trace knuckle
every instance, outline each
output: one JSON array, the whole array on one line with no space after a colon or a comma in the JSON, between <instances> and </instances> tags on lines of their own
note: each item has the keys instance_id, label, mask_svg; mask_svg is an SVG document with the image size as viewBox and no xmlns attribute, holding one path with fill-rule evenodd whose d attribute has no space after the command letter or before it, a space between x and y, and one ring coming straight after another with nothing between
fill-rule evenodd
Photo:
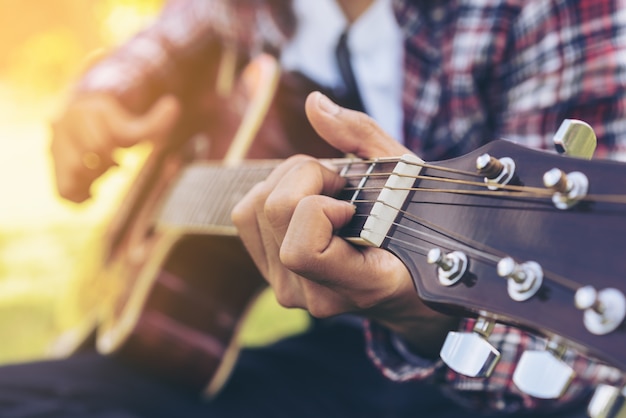
<instances>
[{"instance_id":1,"label":"knuckle","mask_svg":"<svg viewBox=\"0 0 626 418\"><path fill-rule=\"evenodd\" d=\"M302 163L315 161L316 160L312 157L308 155L304 154L296 154L292 156L291 156L285 160L285 164L289 164L295 166L296 166Z\"/></svg>"},{"instance_id":2,"label":"knuckle","mask_svg":"<svg viewBox=\"0 0 626 418\"><path fill-rule=\"evenodd\" d=\"M246 225L256 218L255 209L261 200L264 193L264 184L261 182L252 187L246 195L235 205L231 211L231 220L236 227L241 227Z\"/></svg>"},{"instance_id":3,"label":"knuckle","mask_svg":"<svg viewBox=\"0 0 626 418\"><path fill-rule=\"evenodd\" d=\"M352 303L357 311L368 311L374 308L379 305L380 301L381 300L377 297L369 295L367 296L363 296L353 299Z\"/></svg>"},{"instance_id":4,"label":"knuckle","mask_svg":"<svg viewBox=\"0 0 626 418\"><path fill-rule=\"evenodd\" d=\"M313 270L316 264L315 255L310 251L303 247L299 246L297 242L295 242L291 245L287 246L285 245L281 246L279 253L279 258L282 264L288 269L297 274L304 275Z\"/></svg>"},{"instance_id":5,"label":"knuckle","mask_svg":"<svg viewBox=\"0 0 626 418\"><path fill-rule=\"evenodd\" d=\"M324 319L329 318L338 314L332 310L328 309L327 307L323 305L318 303L313 304L308 306L308 310L311 315L316 318L320 319Z\"/></svg>"},{"instance_id":6,"label":"knuckle","mask_svg":"<svg viewBox=\"0 0 626 418\"><path fill-rule=\"evenodd\" d=\"M375 121L370 117L363 113L358 113L355 118L356 125L358 130L359 130L360 134L366 137L370 137L379 134L379 128Z\"/></svg>"},{"instance_id":7,"label":"knuckle","mask_svg":"<svg viewBox=\"0 0 626 418\"><path fill-rule=\"evenodd\" d=\"M282 307L289 308L302 308L301 304L298 303L298 299L295 294L291 286L280 285L278 284L274 284L273 287L274 294L277 301Z\"/></svg>"},{"instance_id":8,"label":"knuckle","mask_svg":"<svg viewBox=\"0 0 626 418\"><path fill-rule=\"evenodd\" d=\"M68 183L64 181L60 180L57 180L57 190L59 195L63 198L71 201L74 194L74 191L72 187L70 187Z\"/></svg>"},{"instance_id":9,"label":"knuckle","mask_svg":"<svg viewBox=\"0 0 626 418\"><path fill-rule=\"evenodd\" d=\"M290 246L281 245L279 252L279 259L282 264L288 269L297 273L301 270L301 259L300 254L296 251Z\"/></svg>"},{"instance_id":10,"label":"knuckle","mask_svg":"<svg viewBox=\"0 0 626 418\"><path fill-rule=\"evenodd\" d=\"M321 319L329 318L345 312L337 306L331 301L317 293L312 291L308 291L310 292L305 292L306 298L307 309L313 317Z\"/></svg>"},{"instance_id":11,"label":"knuckle","mask_svg":"<svg viewBox=\"0 0 626 418\"><path fill-rule=\"evenodd\" d=\"M248 209L243 200L234 206L231 212L231 220L235 227L240 227L246 224L249 217Z\"/></svg>"},{"instance_id":12,"label":"knuckle","mask_svg":"<svg viewBox=\"0 0 626 418\"><path fill-rule=\"evenodd\" d=\"M272 193L267 198L264 203L263 211L266 218L270 225L275 226L281 225L289 220L289 215L298 203L297 197L284 193Z\"/></svg>"},{"instance_id":13,"label":"knuckle","mask_svg":"<svg viewBox=\"0 0 626 418\"><path fill-rule=\"evenodd\" d=\"M235 227L240 228L245 224L245 221L247 217L247 213L242 209L244 208L240 205L242 204L237 204L233 209L231 212L231 221Z\"/></svg>"},{"instance_id":14,"label":"knuckle","mask_svg":"<svg viewBox=\"0 0 626 418\"><path fill-rule=\"evenodd\" d=\"M88 193L80 188L75 182L69 181L65 178L57 180L57 191L60 197L64 199L78 203L84 201L88 197Z\"/></svg>"}]
</instances>

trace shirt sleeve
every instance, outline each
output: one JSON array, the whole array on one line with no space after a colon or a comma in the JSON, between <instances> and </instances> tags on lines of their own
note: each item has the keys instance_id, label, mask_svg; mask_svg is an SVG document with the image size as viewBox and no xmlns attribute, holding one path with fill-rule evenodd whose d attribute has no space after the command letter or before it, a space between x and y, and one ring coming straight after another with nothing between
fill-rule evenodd
<instances>
[{"instance_id":1,"label":"shirt sleeve","mask_svg":"<svg viewBox=\"0 0 626 418\"><path fill-rule=\"evenodd\" d=\"M564 119L580 119L590 124L599 140L595 157L626 160L626 126L623 122L626 108L626 90L624 82L626 75L626 14L620 10L620 3L610 0L601 0L591 3L585 1L533 0L525 5L509 31L506 46L503 50L501 64L495 74L501 81L498 89L493 91L495 96L500 96L493 101L498 108L503 109L500 122L501 136L534 147L553 149L551 137Z\"/></svg>"},{"instance_id":2,"label":"shirt sleeve","mask_svg":"<svg viewBox=\"0 0 626 418\"><path fill-rule=\"evenodd\" d=\"M474 411L504 412L509 413L538 410L547 411L566 408L583 400L589 395L592 388L599 383L622 384L622 374L616 369L569 350L562 360L573 368L575 376L564 395L556 400L543 400L529 396L516 387L512 379L515 368L524 350L544 350L547 340L538 336L507 325L497 324L488 340L501 354L501 358L488 378L472 378L461 375L448 368L441 359L435 360L425 359L411 352L409 347L394 333L372 321L366 321L365 328L368 355L385 376L395 381L426 380L442 386L446 394L456 402ZM466 318L459 327L462 332L470 332L476 320Z\"/></svg>"},{"instance_id":3,"label":"shirt sleeve","mask_svg":"<svg viewBox=\"0 0 626 418\"><path fill-rule=\"evenodd\" d=\"M217 39L222 44L236 45L241 50L249 51L262 42L259 34L278 36L276 27L270 27L272 20L256 2L249 0L170 0L159 15L152 23L87 71L77 84L76 89L77 94L93 92L105 92L116 95L128 108L140 108L144 107L165 92L176 92L188 86L189 76L199 76L192 73L206 67L198 66L198 60L210 60L217 61L219 57L208 56ZM253 30L261 22L265 22L265 31Z\"/></svg>"}]
</instances>

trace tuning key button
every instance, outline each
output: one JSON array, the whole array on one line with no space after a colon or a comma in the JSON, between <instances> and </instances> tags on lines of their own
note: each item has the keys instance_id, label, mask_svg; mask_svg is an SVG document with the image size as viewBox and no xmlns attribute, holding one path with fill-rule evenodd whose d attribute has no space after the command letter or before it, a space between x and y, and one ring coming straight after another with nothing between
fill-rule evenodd
<instances>
[{"instance_id":1,"label":"tuning key button","mask_svg":"<svg viewBox=\"0 0 626 418\"><path fill-rule=\"evenodd\" d=\"M476 161L476 166L478 173L484 176L484 180L490 190L495 190L499 188L499 185L506 185L512 180L515 174L515 161L508 157L497 159L486 153L479 156Z\"/></svg>"},{"instance_id":2,"label":"tuning key button","mask_svg":"<svg viewBox=\"0 0 626 418\"><path fill-rule=\"evenodd\" d=\"M455 251L446 254L439 248L433 248L428 252L427 261L430 264L434 264L438 266L437 272L440 283L445 286L451 286L458 282L463 276L467 270L468 262L467 256L463 252Z\"/></svg>"},{"instance_id":3,"label":"tuning key button","mask_svg":"<svg viewBox=\"0 0 626 418\"><path fill-rule=\"evenodd\" d=\"M575 296L575 304L577 308L584 311L584 316L583 320L586 328L590 332L597 335L602 335L607 334L613 331L622 324L626 316L626 299L621 291L613 288L608 288L598 291L593 286L584 286L577 290Z\"/></svg>"},{"instance_id":4,"label":"tuning key button","mask_svg":"<svg viewBox=\"0 0 626 418\"><path fill-rule=\"evenodd\" d=\"M460 374L471 377L488 377L495 367L500 358L500 352L487 341L487 337L490 335L495 322L479 316L472 332L449 332L441 350L440 355L445 364L453 370Z\"/></svg>"},{"instance_id":5,"label":"tuning key button","mask_svg":"<svg viewBox=\"0 0 626 418\"><path fill-rule=\"evenodd\" d=\"M554 191L552 198L554 205L559 209L565 210L573 206L587 195L589 184L587 177L582 172L572 172L567 174L557 168L553 168L544 174L543 178L544 186Z\"/></svg>"},{"instance_id":6,"label":"tuning key button","mask_svg":"<svg viewBox=\"0 0 626 418\"><path fill-rule=\"evenodd\" d=\"M497 269L498 275L508 279L508 292L510 297L516 301L523 301L527 300L536 294L542 285L543 277L543 271L540 265L534 261L530 261L519 264L514 261L511 257L505 257L498 262Z\"/></svg>"},{"instance_id":7,"label":"tuning key button","mask_svg":"<svg viewBox=\"0 0 626 418\"><path fill-rule=\"evenodd\" d=\"M600 384L596 389L588 405L587 412L590 418L626 418L626 387L620 388L613 386L604 384Z\"/></svg>"},{"instance_id":8,"label":"tuning key button","mask_svg":"<svg viewBox=\"0 0 626 418\"><path fill-rule=\"evenodd\" d=\"M517 387L525 393L537 398L546 399L556 399L564 394L575 375L574 370L561 359L565 351L565 346L551 341L545 350L530 350L523 353L517 365L513 375L513 380Z\"/></svg>"},{"instance_id":9,"label":"tuning key button","mask_svg":"<svg viewBox=\"0 0 626 418\"><path fill-rule=\"evenodd\" d=\"M597 144L597 139L595 133L589 124L579 120L568 119L564 120L553 138L554 145L559 153L563 153L569 156L587 159L591 159L595 151Z\"/></svg>"}]
</instances>

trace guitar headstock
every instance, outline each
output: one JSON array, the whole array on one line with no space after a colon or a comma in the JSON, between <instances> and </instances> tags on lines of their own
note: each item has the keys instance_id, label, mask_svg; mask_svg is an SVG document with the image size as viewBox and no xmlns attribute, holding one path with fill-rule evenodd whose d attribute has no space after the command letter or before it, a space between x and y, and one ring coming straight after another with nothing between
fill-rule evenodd
<instances>
[{"instance_id":1,"label":"guitar headstock","mask_svg":"<svg viewBox=\"0 0 626 418\"><path fill-rule=\"evenodd\" d=\"M546 337L550 341L546 350L557 362L565 348L574 348L626 372L626 324L626 281L623 276L626 271L626 164L610 161L584 160L526 148L507 141L495 141L465 156L445 161L423 164L406 199L381 246L395 253L409 268L420 297L435 308L478 319L475 332L468 336L457 333L449 338L446 356L453 357L458 354L460 344L467 344L461 351L482 355L485 361L498 360L492 350L481 345L495 322L512 324ZM465 365L458 367L476 376L488 374L490 365ZM526 363L534 364L542 359L526 356ZM565 385L570 377L565 369L562 379ZM552 393L535 393L541 397L552 397Z\"/></svg>"}]
</instances>

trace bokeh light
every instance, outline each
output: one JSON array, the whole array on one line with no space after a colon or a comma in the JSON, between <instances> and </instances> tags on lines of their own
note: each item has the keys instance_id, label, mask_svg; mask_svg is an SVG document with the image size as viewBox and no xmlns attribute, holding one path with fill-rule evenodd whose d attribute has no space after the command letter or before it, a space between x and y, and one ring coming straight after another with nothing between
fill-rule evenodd
<instances>
[{"instance_id":1,"label":"bokeh light","mask_svg":"<svg viewBox=\"0 0 626 418\"><path fill-rule=\"evenodd\" d=\"M49 124L64 103L74 81L84 69L86 61L94 51L107 50L122 42L154 18L163 3L158 0L0 0L0 135L0 362L18 361L47 355L51 344L61 332L72 328L82 320L95 296L90 290L98 260L101 231L139 163L141 156L132 150L122 157L122 166L99 182L93 200L83 205L68 204L58 197L54 188L49 148Z\"/></svg>"},{"instance_id":2,"label":"bokeh light","mask_svg":"<svg viewBox=\"0 0 626 418\"><path fill-rule=\"evenodd\" d=\"M119 154L120 167L113 169L94 185L93 198L85 204L71 204L59 198L54 187L52 160L49 153L50 123L62 108L76 80L94 55L110 50L127 39L156 16L163 4L163 0L0 0L0 364L57 355L59 336L73 337L101 299L99 275L103 231L146 155L146 149L139 146ZM261 297L243 327L242 343L247 345L264 344L283 335L299 331L307 324L307 316L301 311L286 311L277 305L272 294L266 291Z\"/></svg>"}]
</instances>

